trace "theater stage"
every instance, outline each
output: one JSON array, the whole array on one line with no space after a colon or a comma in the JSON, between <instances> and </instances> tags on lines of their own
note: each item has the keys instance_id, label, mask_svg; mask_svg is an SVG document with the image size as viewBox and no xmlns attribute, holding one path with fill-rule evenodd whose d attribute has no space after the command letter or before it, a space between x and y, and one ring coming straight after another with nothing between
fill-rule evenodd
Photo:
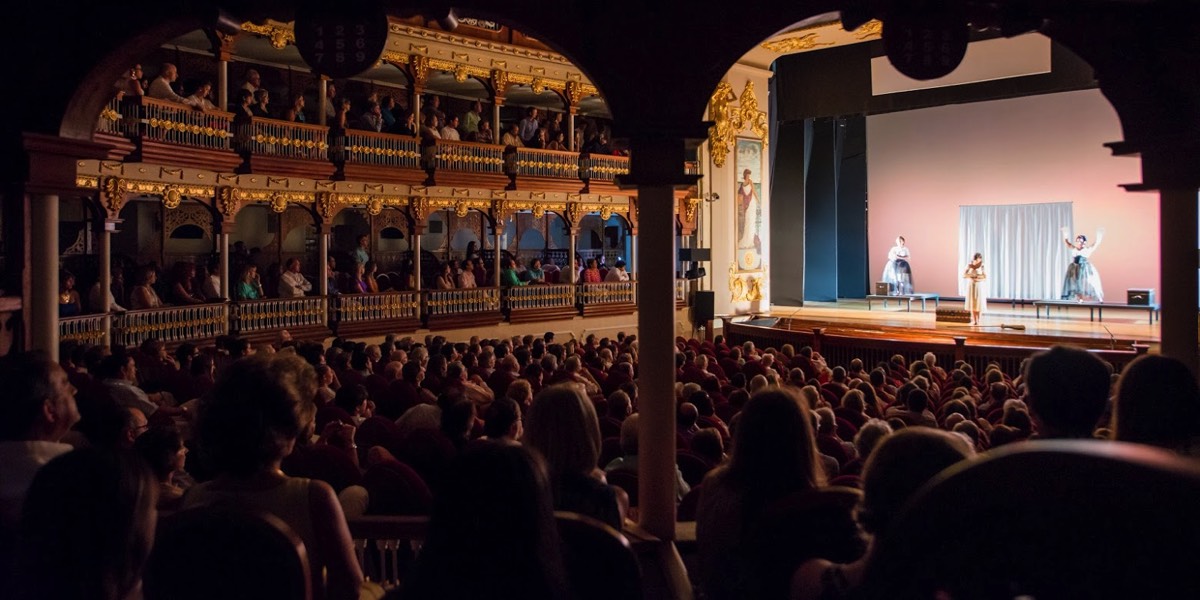
<instances>
[{"instance_id":1,"label":"theater stage","mask_svg":"<svg viewBox=\"0 0 1200 600\"><path fill-rule=\"evenodd\" d=\"M911 311L906 311L903 303L889 302L887 309L877 300L869 310L867 300L843 300L836 302L809 302L803 307L773 306L771 312L760 315L779 319L774 328L804 331L820 327L851 335L857 334L866 337L896 337L911 341L941 341L964 336L969 344L998 344L1031 347L1047 347L1056 343L1071 343L1098 349L1129 349L1135 344L1148 346L1155 352L1160 341L1160 322L1151 323L1147 312L1128 310L1105 312L1103 322L1090 320L1086 305L1051 311L1049 317L1036 318L1034 306L997 302L990 303L978 326L968 324L936 322L932 302L926 312L920 312L919 303L914 303ZM941 308L962 309L962 301L941 300ZM1025 326L1023 331L1006 328L1002 325Z\"/></svg>"}]
</instances>

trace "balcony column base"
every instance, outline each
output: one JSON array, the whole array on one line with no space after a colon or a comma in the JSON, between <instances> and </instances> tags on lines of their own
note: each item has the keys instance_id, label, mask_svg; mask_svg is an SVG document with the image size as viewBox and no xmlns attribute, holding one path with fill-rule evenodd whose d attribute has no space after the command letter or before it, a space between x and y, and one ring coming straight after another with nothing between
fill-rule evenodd
<instances>
[{"instance_id":1,"label":"balcony column base","mask_svg":"<svg viewBox=\"0 0 1200 600\"><path fill-rule=\"evenodd\" d=\"M319 276L319 295L326 296L331 293L329 286L328 250L331 233L328 226L324 224L318 227L319 245L319 266L318 270Z\"/></svg>"}]
</instances>

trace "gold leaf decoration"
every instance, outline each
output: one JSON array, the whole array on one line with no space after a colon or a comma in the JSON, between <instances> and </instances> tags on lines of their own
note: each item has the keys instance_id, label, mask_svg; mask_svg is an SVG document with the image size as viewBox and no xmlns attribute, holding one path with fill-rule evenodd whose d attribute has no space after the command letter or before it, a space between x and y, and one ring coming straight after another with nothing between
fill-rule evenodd
<instances>
[{"instance_id":1,"label":"gold leaf decoration","mask_svg":"<svg viewBox=\"0 0 1200 600\"><path fill-rule=\"evenodd\" d=\"M724 166L729 153L733 149L737 134L748 127L766 146L769 142L767 116L765 112L758 110L758 102L752 81L748 81L741 95L737 97L738 107L732 108L731 101L735 99L731 86L723 80L714 92L709 104L709 117L715 124L709 128L710 151L715 166L719 168Z\"/></svg>"},{"instance_id":2,"label":"gold leaf decoration","mask_svg":"<svg viewBox=\"0 0 1200 600\"><path fill-rule=\"evenodd\" d=\"M859 40L865 40L873 38L880 37L882 33L882 22L878 20L871 20L859 27L853 32Z\"/></svg>"},{"instance_id":3,"label":"gold leaf decoration","mask_svg":"<svg viewBox=\"0 0 1200 600\"><path fill-rule=\"evenodd\" d=\"M162 201L165 208L172 210L178 208L182 199L182 192L177 186L167 186L164 190L162 196Z\"/></svg>"},{"instance_id":4,"label":"gold leaf decoration","mask_svg":"<svg viewBox=\"0 0 1200 600\"><path fill-rule=\"evenodd\" d=\"M834 44L827 42L817 42L817 33L810 33L802 35L764 42L761 47L777 53L786 53L810 50L822 46L830 46Z\"/></svg>"},{"instance_id":5,"label":"gold leaf decoration","mask_svg":"<svg viewBox=\"0 0 1200 600\"><path fill-rule=\"evenodd\" d=\"M276 213L282 213L286 211L288 203L286 196L280 193L274 193L269 198L270 208Z\"/></svg>"},{"instance_id":6,"label":"gold leaf decoration","mask_svg":"<svg viewBox=\"0 0 1200 600\"><path fill-rule=\"evenodd\" d=\"M295 43L295 34L290 24L284 24L269 20L265 24L259 25L249 22L242 23L241 30L268 38L271 44L275 49L280 50L284 48L290 43Z\"/></svg>"}]
</instances>

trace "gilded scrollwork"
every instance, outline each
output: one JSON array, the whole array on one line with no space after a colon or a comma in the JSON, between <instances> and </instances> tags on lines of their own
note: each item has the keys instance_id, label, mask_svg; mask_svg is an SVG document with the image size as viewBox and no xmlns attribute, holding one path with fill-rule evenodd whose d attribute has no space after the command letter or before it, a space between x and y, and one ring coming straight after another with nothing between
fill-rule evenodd
<instances>
[{"instance_id":1,"label":"gilded scrollwork","mask_svg":"<svg viewBox=\"0 0 1200 600\"><path fill-rule=\"evenodd\" d=\"M337 211L333 194L326 191L316 193L316 208L318 216L325 222L331 222Z\"/></svg>"},{"instance_id":2,"label":"gilded scrollwork","mask_svg":"<svg viewBox=\"0 0 1200 600\"><path fill-rule=\"evenodd\" d=\"M579 105L584 95L582 86L579 81L570 80L566 82L565 91L565 95L569 102L569 107L575 107Z\"/></svg>"},{"instance_id":3,"label":"gilded scrollwork","mask_svg":"<svg viewBox=\"0 0 1200 600\"><path fill-rule=\"evenodd\" d=\"M367 213L373 216L379 215L382 211L383 205L383 199L372 195L368 200L367 205Z\"/></svg>"},{"instance_id":4,"label":"gilded scrollwork","mask_svg":"<svg viewBox=\"0 0 1200 600\"><path fill-rule=\"evenodd\" d=\"M270 195L268 202L273 212L278 213L282 213L287 210L288 200L284 194L277 192Z\"/></svg>"},{"instance_id":5,"label":"gilded scrollwork","mask_svg":"<svg viewBox=\"0 0 1200 600\"><path fill-rule=\"evenodd\" d=\"M723 80L714 92L709 104L709 117L715 124L709 128L710 150L715 167L723 167L729 154L733 149L737 134L747 128L762 140L765 147L768 143L768 125L766 112L758 110L758 102L752 81L748 81L740 96L735 97L731 86ZM735 108L731 106L731 102L736 99L739 105Z\"/></svg>"},{"instance_id":6,"label":"gilded scrollwork","mask_svg":"<svg viewBox=\"0 0 1200 600\"><path fill-rule=\"evenodd\" d=\"M246 22L241 25L242 31L259 35L267 38L275 49L280 50L284 48L290 43L295 43L295 34L290 24L284 24L271 20L267 20L266 24L260 25L250 22Z\"/></svg>"},{"instance_id":7,"label":"gilded scrollwork","mask_svg":"<svg viewBox=\"0 0 1200 600\"><path fill-rule=\"evenodd\" d=\"M818 42L818 33L809 33L803 35L768 41L763 43L762 47L777 53L784 53L804 51L823 46L832 46L833 42Z\"/></svg>"},{"instance_id":8,"label":"gilded scrollwork","mask_svg":"<svg viewBox=\"0 0 1200 600\"><path fill-rule=\"evenodd\" d=\"M202 231L204 239L212 239L212 215L206 207L196 203L190 203L180 207L176 210L165 211L163 215L163 229L168 238L178 228L185 225L194 225Z\"/></svg>"},{"instance_id":9,"label":"gilded scrollwork","mask_svg":"<svg viewBox=\"0 0 1200 600\"><path fill-rule=\"evenodd\" d=\"M239 201L235 192L235 188L228 186L223 186L217 189L216 198L216 204L219 211L225 218L231 219L235 216L239 209Z\"/></svg>"},{"instance_id":10,"label":"gilded scrollwork","mask_svg":"<svg viewBox=\"0 0 1200 600\"><path fill-rule=\"evenodd\" d=\"M729 265L729 281L728 285L731 302L754 302L763 300L763 288L765 284L764 274L760 273L748 275L739 275L736 262Z\"/></svg>"},{"instance_id":11,"label":"gilded scrollwork","mask_svg":"<svg viewBox=\"0 0 1200 600\"><path fill-rule=\"evenodd\" d=\"M174 210L180 206L183 197L182 190L176 186L170 185L163 190L162 197L162 202L164 207L170 210Z\"/></svg>"},{"instance_id":12,"label":"gilded scrollwork","mask_svg":"<svg viewBox=\"0 0 1200 600\"><path fill-rule=\"evenodd\" d=\"M423 88L427 84L429 75L429 59L422 55L417 54L409 56L409 70L413 81L413 85L419 88Z\"/></svg>"},{"instance_id":13,"label":"gilded scrollwork","mask_svg":"<svg viewBox=\"0 0 1200 600\"><path fill-rule=\"evenodd\" d=\"M108 214L110 218L116 218L124 205L129 187L128 181L119 177L111 176L103 179L102 194L102 203L105 210Z\"/></svg>"}]
</instances>

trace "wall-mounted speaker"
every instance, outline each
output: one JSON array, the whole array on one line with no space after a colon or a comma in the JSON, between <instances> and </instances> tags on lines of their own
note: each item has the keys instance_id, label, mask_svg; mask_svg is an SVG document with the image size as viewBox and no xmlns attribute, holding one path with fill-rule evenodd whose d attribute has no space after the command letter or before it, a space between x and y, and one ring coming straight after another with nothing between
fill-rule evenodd
<instances>
[{"instance_id":1,"label":"wall-mounted speaker","mask_svg":"<svg viewBox=\"0 0 1200 600\"><path fill-rule=\"evenodd\" d=\"M710 290L703 291L695 291L692 296L691 301L693 322L700 324L710 321L715 317L715 292Z\"/></svg>"}]
</instances>

